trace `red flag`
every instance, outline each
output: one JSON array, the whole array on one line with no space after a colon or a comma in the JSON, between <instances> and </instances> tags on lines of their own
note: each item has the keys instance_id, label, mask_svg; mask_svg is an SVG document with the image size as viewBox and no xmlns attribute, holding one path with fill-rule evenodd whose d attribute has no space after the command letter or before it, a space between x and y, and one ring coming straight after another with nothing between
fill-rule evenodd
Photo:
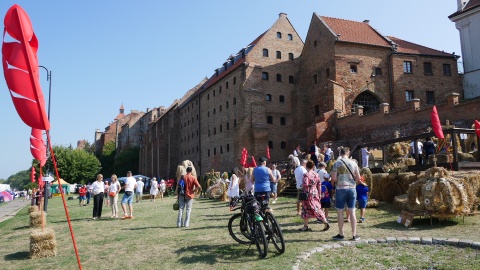
<instances>
[{"instance_id":1,"label":"red flag","mask_svg":"<svg viewBox=\"0 0 480 270\"><path fill-rule=\"evenodd\" d=\"M43 167L45 164L47 159L46 156L46 147L44 142L42 138L42 132L41 130L32 128L32 130L30 138L30 144L31 142L30 149L33 157L40 162L40 166Z\"/></svg>"},{"instance_id":2,"label":"red flag","mask_svg":"<svg viewBox=\"0 0 480 270\"><path fill-rule=\"evenodd\" d=\"M431 113L431 119L433 130L435 134L436 137L440 139L444 139L444 136L443 131L441 125L436 107L435 105Z\"/></svg>"},{"instance_id":3,"label":"red flag","mask_svg":"<svg viewBox=\"0 0 480 270\"><path fill-rule=\"evenodd\" d=\"M32 183L35 182L35 175L36 173L34 168L32 165L31 172L31 181Z\"/></svg>"},{"instance_id":4,"label":"red flag","mask_svg":"<svg viewBox=\"0 0 480 270\"><path fill-rule=\"evenodd\" d=\"M15 107L20 117L24 123L33 128L45 130L50 130L50 125L47 115L45 111L45 103L43 94L40 86L37 54L38 46L38 41L35 35L29 16L20 6L15 4L7 12L4 19L4 36L2 50L2 59L4 76L12 98ZM16 40L15 42L5 42L5 37L6 33Z\"/></svg>"},{"instance_id":5,"label":"red flag","mask_svg":"<svg viewBox=\"0 0 480 270\"><path fill-rule=\"evenodd\" d=\"M478 137L480 137L480 122L476 120L475 121L475 131Z\"/></svg>"},{"instance_id":6,"label":"red flag","mask_svg":"<svg viewBox=\"0 0 480 270\"><path fill-rule=\"evenodd\" d=\"M266 153L266 155L269 160L270 158L270 148L267 144Z\"/></svg>"},{"instance_id":7,"label":"red flag","mask_svg":"<svg viewBox=\"0 0 480 270\"><path fill-rule=\"evenodd\" d=\"M244 148L243 147L241 161L241 165L246 168L247 167L247 163L248 153L246 149Z\"/></svg>"},{"instance_id":8,"label":"red flag","mask_svg":"<svg viewBox=\"0 0 480 270\"><path fill-rule=\"evenodd\" d=\"M252 162L250 163L248 167L257 167L257 165L254 157L252 154L251 159L252 157Z\"/></svg>"}]
</instances>

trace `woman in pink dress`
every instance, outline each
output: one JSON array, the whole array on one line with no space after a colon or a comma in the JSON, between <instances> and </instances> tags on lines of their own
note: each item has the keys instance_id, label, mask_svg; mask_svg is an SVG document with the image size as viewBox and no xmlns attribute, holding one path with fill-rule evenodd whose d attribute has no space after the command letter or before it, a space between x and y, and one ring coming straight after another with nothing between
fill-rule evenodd
<instances>
[{"instance_id":1,"label":"woman in pink dress","mask_svg":"<svg viewBox=\"0 0 480 270\"><path fill-rule=\"evenodd\" d=\"M304 174L302 186L302 192L307 192L307 200L302 201L302 211L301 215L304 222L304 226L298 230L305 231L310 230L308 226L308 220L311 218L315 218L319 221L325 224L323 231L327 231L330 227L321 208L320 198L321 182L318 175L314 170L314 161L308 161L306 165L307 172Z\"/></svg>"}]
</instances>

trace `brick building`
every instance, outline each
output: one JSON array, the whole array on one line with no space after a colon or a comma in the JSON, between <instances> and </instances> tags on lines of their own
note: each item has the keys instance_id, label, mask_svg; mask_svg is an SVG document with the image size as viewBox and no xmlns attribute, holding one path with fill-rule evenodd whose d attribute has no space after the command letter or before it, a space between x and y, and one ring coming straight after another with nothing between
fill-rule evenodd
<instances>
[{"instance_id":1,"label":"brick building","mask_svg":"<svg viewBox=\"0 0 480 270\"><path fill-rule=\"evenodd\" d=\"M237 53L231 56L210 76L191 89L149 124L140 152L140 173L162 177L174 177L177 165L182 161L188 159L194 162L198 173L203 174L211 170L226 171L238 166L243 147L256 158L266 154L266 147L270 150L271 160L285 160L296 144L307 146L310 139L322 142L340 140L352 147L364 140L382 140L391 137L394 131L420 132L427 127L429 120L426 116L433 105L439 106L439 114L458 122L458 118L472 119L477 101L472 101L459 106L462 100L462 79L457 70L458 56L429 48L393 37L383 35L369 25L369 21L359 22L313 15L305 42L300 38L285 14L281 13L275 24ZM417 130L413 124L419 122Z\"/></svg>"}]
</instances>

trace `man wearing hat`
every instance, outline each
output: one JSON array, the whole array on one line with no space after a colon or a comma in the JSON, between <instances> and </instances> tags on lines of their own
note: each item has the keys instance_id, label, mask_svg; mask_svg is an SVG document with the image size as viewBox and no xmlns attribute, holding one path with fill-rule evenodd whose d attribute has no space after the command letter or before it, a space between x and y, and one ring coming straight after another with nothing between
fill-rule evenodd
<instances>
[{"instance_id":1,"label":"man wearing hat","mask_svg":"<svg viewBox=\"0 0 480 270\"><path fill-rule=\"evenodd\" d=\"M270 182L275 180L273 176L272 172L270 168L266 167L267 159L268 158L262 157L259 158L260 165L253 170L252 180L254 183L254 195L259 202L263 201L261 197L265 196L265 201L267 205L270 197L271 191L270 186Z\"/></svg>"}]
</instances>

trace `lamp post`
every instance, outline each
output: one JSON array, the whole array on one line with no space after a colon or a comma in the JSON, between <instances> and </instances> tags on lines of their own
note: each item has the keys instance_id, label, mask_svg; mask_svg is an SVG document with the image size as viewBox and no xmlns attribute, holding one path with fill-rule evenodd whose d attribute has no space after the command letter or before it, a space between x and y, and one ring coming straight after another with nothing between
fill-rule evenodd
<instances>
[{"instance_id":1,"label":"lamp post","mask_svg":"<svg viewBox=\"0 0 480 270\"><path fill-rule=\"evenodd\" d=\"M52 77L51 76L52 72L48 70L45 66L38 66L46 70L47 74L47 80L49 83L48 102L48 119L50 122L50 115L51 95L51 81ZM47 212L48 200L49 194L50 182L46 181L45 183L44 198L44 211ZM49 141L47 137L47 153L49 150ZM58 179L58 181L60 185L60 181ZM50 170L47 171L50 173Z\"/></svg>"}]
</instances>

